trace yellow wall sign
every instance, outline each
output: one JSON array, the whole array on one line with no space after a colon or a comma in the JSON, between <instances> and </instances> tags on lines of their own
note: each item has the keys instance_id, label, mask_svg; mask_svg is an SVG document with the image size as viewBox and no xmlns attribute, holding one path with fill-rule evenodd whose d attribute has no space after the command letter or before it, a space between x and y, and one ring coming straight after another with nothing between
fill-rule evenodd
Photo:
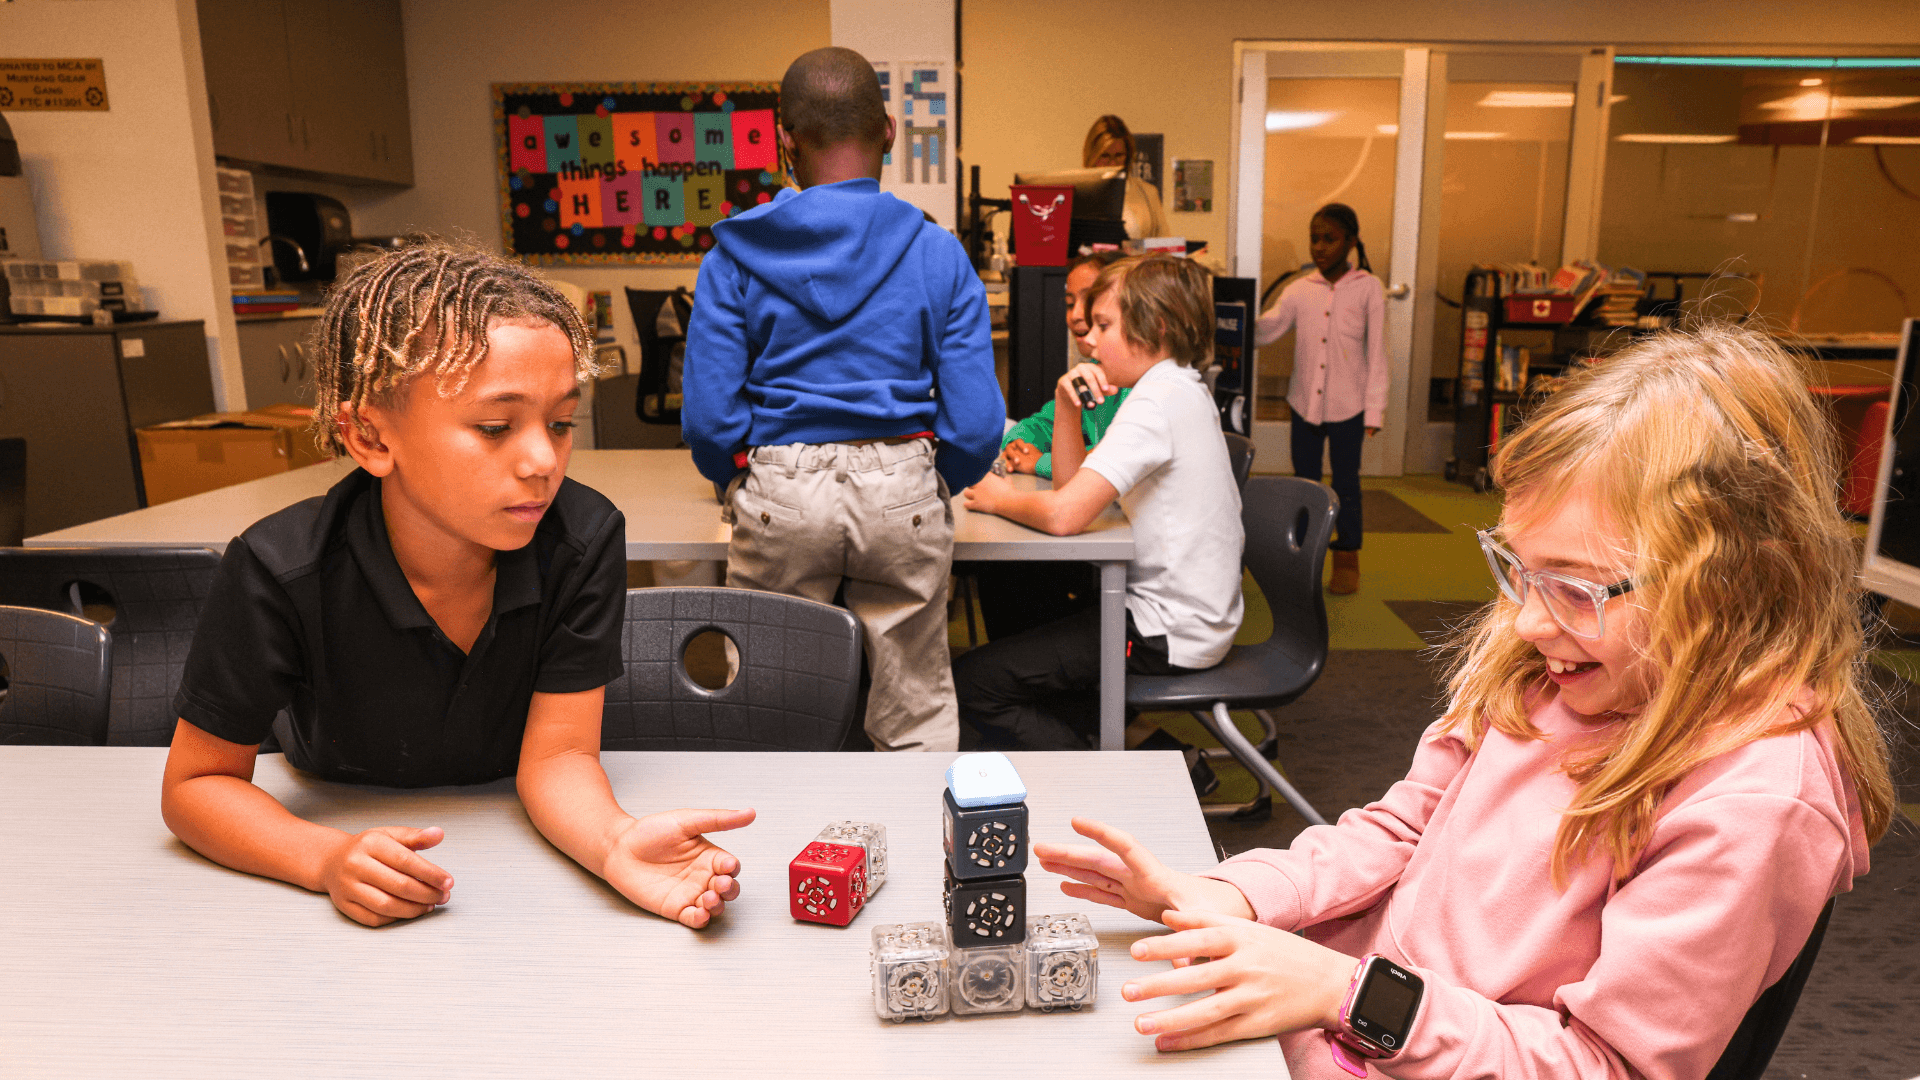
<instances>
[{"instance_id":1,"label":"yellow wall sign","mask_svg":"<svg viewBox=\"0 0 1920 1080\"><path fill-rule=\"evenodd\" d=\"M107 111L109 107L102 61L98 58L34 59L0 58L0 111L54 111L58 110Z\"/></svg>"}]
</instances>

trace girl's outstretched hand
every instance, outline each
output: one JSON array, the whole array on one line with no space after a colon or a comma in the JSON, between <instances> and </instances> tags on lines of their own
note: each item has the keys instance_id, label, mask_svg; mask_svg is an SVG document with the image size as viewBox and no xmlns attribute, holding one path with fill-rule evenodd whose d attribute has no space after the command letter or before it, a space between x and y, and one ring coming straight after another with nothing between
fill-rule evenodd
<instances>
[{"instance_id":1,"label":"girl's outstretched hand","mask_svg":"<svg viewBox=\"0 0 1920 1080\"><path fill-rule=\"evenodd\" d=\"M628 822L607 855L604 878L636 905L696 929L706 926L723 911L725 903L739 897L740 859L706 839L704 834L740 828L753 822L754 810L714 810L680 809L648 815Z\"/></svg>"},{"instance_id":2,"label":"girl's outstretched hand","mask_svg":"<svg viewBox=\"0 0 1920 1080\"><path fill-rule=\"evenodd\" d=\"M1161 922L1168 909L1210 911L1250 920L1255 913L1240 890L1228 882L1172 871L1127 833L1095 820L1075 817L1071 823L1076 832L1095 841L1100 847L1036 842L1032 851L1043 869L1073 879L1061 884L1062 892L1071 897L1125 909L1145 919Z\"/></svg>"},{"instance_id":3,"label":"girl's outstretched hand","mask_svg":"<svg viewBox=\"0 0 1920 1080\"><path fill-rule=\"evenodd\" d=\"M1158 1051L1183 1050L1337 1024L1340 1005L1359 961L1284 930L1210 912L1169 910L1163 921L1177 933L1135 941L1130 952L1136 960L1170 960L1175 969L1130 981L1122 986L1122 997L1129 1002L1213 990L1209 996L1162 1011L1141 1013L1134 1022L1138 1033L1154 1036Z\"/></svg>"}]
</instances>

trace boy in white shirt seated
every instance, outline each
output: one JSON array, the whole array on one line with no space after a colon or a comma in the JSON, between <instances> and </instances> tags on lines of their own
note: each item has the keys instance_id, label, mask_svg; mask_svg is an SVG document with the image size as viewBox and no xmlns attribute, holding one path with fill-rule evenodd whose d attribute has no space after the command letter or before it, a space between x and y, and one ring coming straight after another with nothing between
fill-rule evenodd
<instances>
[{"instance_id":1,"label":"boy in white shirt seated","mask_svg":"<svg viewBox=\"0 0 1920 1080\"><path fill-rule=\"evenodd\" d=\"M1135 547L1126 586L1128 671L1143 674L1171 674L1208 668L1222 661L1242 621L1241 572L1244 539L1240 500L1213 400L1199 374L1211 360L1213 306L1208 272L1185 259L1159 255L1125 259L1105 269L1090 293L1092 362L1076 365L1056 384L1052 490L1024 491L991 474L963 493L970 510L994 513L1058 536L1078 533L1118 497L1132 525ZM1033 750L1085 749L1097 731L1098 611L1083 612L974 649L953 661L960 714L990 745ZM1124 387L1132 390L1095 449L1085 448L1076 379L1084 383L1097 404Z\"/></svg>"}]
</instances>

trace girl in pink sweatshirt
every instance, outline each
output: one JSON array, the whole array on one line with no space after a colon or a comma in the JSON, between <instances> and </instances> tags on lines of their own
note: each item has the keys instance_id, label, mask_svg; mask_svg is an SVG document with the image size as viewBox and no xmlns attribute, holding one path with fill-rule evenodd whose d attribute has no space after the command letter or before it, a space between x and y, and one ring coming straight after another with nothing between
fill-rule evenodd
<instances>
[{"instance_id":1,"label":"girl in pink sweatshirt","mask_svg":"<svg viewBox=\"0 0 1920 1080\"><path fill-rule=\"evenodd\" d=\"M1454 648L1447 713L1424 734L1408 775L1375 803L1300 834L1288 850L1253 850L1196 876L1171 871L1125 834L1092 820L1073 824L1101 847L1035 844L1042 867L1072 877L1062 891L1164 922L1177 933L1135 943L1136 958L1173 960L1174 969L1123 986L1128 1001L1213 990L1208 997L1136 1018L1162 1051L1278 1034L1294 1080L1345 1080L1350 1072L1406 1078L1701 1078L1713 1067L1747 1010L1798 955L1826 901L1868 870L1868 845L1887 830L1895 804L1884 739L1864 698L1852 539L1838 508L1831 432L1792 360L1767 338L1736 328L1661 334L1575 373L1500 450L1493 474L1507 494L1500 527L1480 535L1500 594ZM1425 983L1391 1056L1342 1064L1334 1050L1352 1038L1341 1011L1360 958L1376 953Z\"/></svg>"}]
</instances>

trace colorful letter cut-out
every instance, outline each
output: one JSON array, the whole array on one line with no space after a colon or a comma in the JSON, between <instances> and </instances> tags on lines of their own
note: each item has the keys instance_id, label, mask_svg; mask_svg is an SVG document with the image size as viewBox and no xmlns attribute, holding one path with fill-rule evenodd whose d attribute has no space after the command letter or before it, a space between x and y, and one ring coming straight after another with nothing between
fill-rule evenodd
<instances>
[{"instance_id":1,"label":"colorful letter cut-out","mask_svg":"<svg viewBox=\"0 0 1920 1080\"><path fill-rule=\"evenodd\" d=\"M777 167L778 162L774 112L770 109L736 110L731 114L733 127L735 168L772 170Z\"/></svg>"},{"instance_id":2,"label":"colorful letter cut-out","mask_svg":"<svg viewBox=\"0 0 1920 1080\"><path fill-rule=\"evenodd\" d=\"M686 222L698 226L710 226L726 217L722 208L725 201L725 176L719 172L694 175L685 181L684 191Z\"/></svg>"},{"instance_id":3,"label":"colorful letter cut-out","mask_svg":"<svg viewBox=\"0 0 1920 1080\"><path fill-rule=\"evenodd\" d=\"M636 225L643 224L644 180L639 170L631 170L626 174L602 183L602 220L605 227Z\"/></svg>"},{"instance_id":4,"label":"colorful letter cut-out","mask_svg":"<svg viewBox=\"0 0 1920 1080\"><path fill-rule=\"evenodd\" d=\"M693 162L695 158L695 145L694 116L689 113L658 113L657 121L659 161L671 163L678 162Z\"/></svg>"},{"instance_id":5,"label":"colorful letter cut-out","mask_svg":"<svg viewBox=\"0 0 1920 1080\"><path fill-rule=\"evenodd\" d=\"M508 117L508 131L510 147L510 167L514 172L543 173L548 171L545 144L545 121L541 116L525 117Z\"/></svg>"},{"instance_id":6,"label":"colorful letter cut-out","mask_svg":"<svg viewBox=\"0 0 1920 1080\"><path fill-rule=\"evenodd\" d=\"M629 173L637 173L651 162L658 160L657 143L657 120L652 112L636 113L616 113L611 117L614 135L617 162L625 166Z\"/></svg>"},{"instance_id":7,"label":"colorful letter cut-out","mask_svg":"<svg viewBox=\"0 0 1920 1080\"><path fill-rule=\"evenodd\" d=\"M612 166L615 160L613 131L610 117L592 116L580 116L578 120L580 151L580 160L586 165Z\"/></svg>"},{"instance_id":8,"label":"colorful letter cut-out","mask_svg":"<svg viewBox=\"0 0 1920 1080\"><path fill-rule=\"evenodd\" d=\"M577 166L580 162L578 147L578 131L577 116L547 116L544 120L547 156L547 171L556 174L563 172L570 165Z\"/></svg>"},{"instance_id":9,"label":"colorful letter cut-out","mask_svg":"<svg viewBox=\"0 0 1920 1080\"><path fill-rule=\"evenodd\" d=\"M723 169L734 169L734 149L731 137L732 126L728 113L703 113L695 115L696 162L718 164Z\"/></svg>"},{"instance_id":10,"label":"colorful letter cut-out","mask_svg":"<svg viewBox=\"0 0 1920 1080\"><path fill-rule=\"evenodd\" d=\"M647 225L675 227L686 223L684 204L684 187L682 182L674 178L647 176L643 182L644 221Z\"/></svg>"},{"instance_id":11,"label":"colorful letter cut-out","mask_svg":"<svg viewBox=\"0 0 1920 1080\"><path fill-rule=\"evenodd\" d=\"M602 227L601 198L602 182L595 178L573 179L563 177L557 182L560 193L560 226L566 230L578 225L587 228Z\"/></svg>"}]
</instances>

